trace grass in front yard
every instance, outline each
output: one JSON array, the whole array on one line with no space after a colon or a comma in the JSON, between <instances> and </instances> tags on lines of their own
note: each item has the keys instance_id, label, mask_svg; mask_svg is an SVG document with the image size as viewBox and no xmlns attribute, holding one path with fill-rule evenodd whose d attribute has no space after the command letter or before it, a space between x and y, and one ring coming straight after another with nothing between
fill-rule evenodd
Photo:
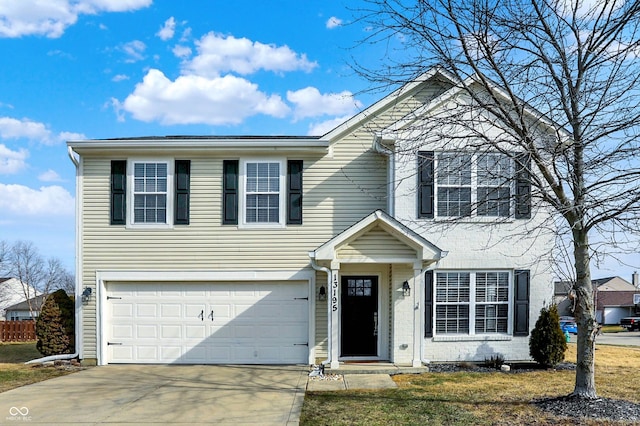
<instances>
[{"instance_id":1,"label":"grass in front yard","mask_svg":"<svg viewBox=\"0 0 640 426\"><path fill-rule=\"evenodd\" d=\"M626 332L626 329L622 327L619 325L603 325L601 331L603 333L613 333Z\"/></svg>"},{"instance_id":2,"label":"grass in front yard","mask_svg":"<svg viewBox=\"0 0 640 426\"><path fill-rule=\"evenodd\" d=\"M575 422L559 418L543 412L530 404L533 399L566 395L573 390L576 373L572 371L540 371L513 374L460 372L456 373L428 373L416 375L395 375L394 379L399 389L377 391L307 392L301 418L301 425L366 424L371 425L404 424L464 425L469 424L575 424ZM596 352L596 387L600 396L627 400L640 403L640 349L609 346L599 346ZM571 343L565 357L570 361L576 361L576 345ZM592 421L580 424L600 424Z\"/></svg>"},{"instance_id":3,"label":"grass in front yard","mask_svg":"<svg viewBox=\"0 0 640 426\"><path fill-rule=\"evenodd\" d=\"M36 342L22 342L18 343L8 342L0 343L0 363L23 363L33 359L41 358L42 356L36 348Z\"/></svg>"},{"instance_id":4,"label":"grass in front yard","mask_svg":"<svg viewBox=\"0 0 640 426\"><path fill-rule=\"evenodd\" d=\"M42 357L35 347L35 342L28 342L26 343L0 343L0 392L4 392L8 390L68 374L72 372L54 367L46 367L27 365L23 362Z\"/></svg>"}]
</instances>

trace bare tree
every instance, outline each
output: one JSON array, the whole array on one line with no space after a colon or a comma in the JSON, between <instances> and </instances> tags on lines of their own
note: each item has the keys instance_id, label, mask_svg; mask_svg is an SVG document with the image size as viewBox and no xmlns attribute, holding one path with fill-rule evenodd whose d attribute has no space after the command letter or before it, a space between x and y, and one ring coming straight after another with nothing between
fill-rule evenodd
<instances>
[{"instance_id":1,"label":"bare tree","mask_svg":"<svg viewBox=\"0 0 640 426\"><path fill-rule=\"evenodd\" d=\"M18 241L11 244L1 240L0 245L0 270L3 274L17 279L21 282L23 295L28 303L31 316L35 317L35 312L40 310L41 306L33 304L37 296L49 294L54 291L61 288L67 291L70 287L73 292L73 286L69 284L73 282L73 275L64 268L60 260L55 258L44 259L32 242Z\"/></svg>"},{"instance_id":2,"label":"bare tree","mask_svg":"<svg viewBox=\"0 0 640 426\"><path fill-rule=\"evenodd\" d=\"M428 0L367 0L364 8L357 10L358 22L366 25L368 36L361 41L367 48L367 59L356 60L355 70L377 85L398 85L413 81L434 66L439 66L457 81L457 88L470 101L456 105L456 112L443 119L431 116L432 124L414 131L422 137L452 136L451 129L465 128L470 133L477 127L479 114L488 113L505 133L486 137L480 132L464 135L456 144L467 144L467 148L526 153L526 159L518 163L529 172L532 191L529 195L536 205L550 207L554 214L556 231L571 241L578 336L578 350L574 397L596 398L594 363L596 325L589 261L630 246L637 251L640 219L640 2L619 0ZM383 47L382 61L369 55L379 47Z\"/></svg>"}]
</instances>

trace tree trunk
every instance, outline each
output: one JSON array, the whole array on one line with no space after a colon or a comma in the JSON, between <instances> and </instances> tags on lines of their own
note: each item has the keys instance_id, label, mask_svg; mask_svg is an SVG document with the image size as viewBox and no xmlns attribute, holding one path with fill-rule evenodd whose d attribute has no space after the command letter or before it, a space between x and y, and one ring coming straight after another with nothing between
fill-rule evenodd
<instances>
[{"instance_id":1,"label":"tree trunk","mask_svg":"<svg viewBox=\"0 0 640 426\"><path fill-rule=\"evenodd\" d=\"M575 289L577 301L575 311L575 317L578 325L577 348L576 376L575 387L572 395L579 397L591 399L597 398L595 383L595 339L597 330L595 318L594 299L594 293L591 281L590 268L589 245L587 232L583 229L574 228L573 232L574 242L574 251L576 275Z\"/></svg>"}]
</instances>

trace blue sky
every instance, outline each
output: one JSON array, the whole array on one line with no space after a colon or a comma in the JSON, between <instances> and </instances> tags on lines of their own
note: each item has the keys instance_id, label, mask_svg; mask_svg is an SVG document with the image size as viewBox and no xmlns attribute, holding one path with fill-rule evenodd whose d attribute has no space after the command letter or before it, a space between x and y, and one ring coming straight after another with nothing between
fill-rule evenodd
<instances>
[{"instance_id":1,"label":"blue sky","mask_svg":"<svg viewBox=\"0 0 640 426\"><path fill-rule=\"evenodd\" d=\"M74 139L178 134L219 135L247 134L260 135L298 135L321 134L376 99L354 95L367 84L353 75L348 66L350 49L363 34L363 29L349 24L351 13L342 1L252 1L232 2L196 0L0 0L0 46L4 59L0 64L0 237L1 241L32 240L45 256L58 256L70 270L74 265L74 168L67 155L65 140Z\"/></svg>"},{"instance_id":2,"label":"blue sky","mask_svg":"<svg viewBox=\"0 0 640 426\"><path fill-rule=\"evenodd\" d=\"M349 69L352 54L361 59L382 57L369 46L356 47L367 31L362 25L353 22L354 1L342 0L219 1L207 0L0 0L0 99L0 241L32 240L44 255L59 257L71 271L74 266L74 218L75 168L67 156L65 140L75 139L187 134L194 135L299 135L322 134L382 96L361 93L369 84ZM595 277L620 274L629 281L631 268L617 269L613 264L594 273Z\"/></svg>"}]
</instances>

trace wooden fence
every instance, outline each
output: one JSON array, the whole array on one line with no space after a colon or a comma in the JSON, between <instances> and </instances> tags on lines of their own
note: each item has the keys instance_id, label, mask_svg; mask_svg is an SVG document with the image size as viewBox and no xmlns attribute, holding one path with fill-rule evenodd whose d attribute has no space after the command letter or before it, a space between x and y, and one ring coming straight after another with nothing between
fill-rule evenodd
<instances>
[{"instance_id":1,"label":"wooden fence","mask_svg":"<svg viewBox=\"0 0 640 426\"><path fill-rule=\"evenodd\" d=\"M29 320L22 321L0 321L0 341L7 342L17 342L32 341L36 340L35 327L35 321Z\"/></svg>"}]
</instances>

